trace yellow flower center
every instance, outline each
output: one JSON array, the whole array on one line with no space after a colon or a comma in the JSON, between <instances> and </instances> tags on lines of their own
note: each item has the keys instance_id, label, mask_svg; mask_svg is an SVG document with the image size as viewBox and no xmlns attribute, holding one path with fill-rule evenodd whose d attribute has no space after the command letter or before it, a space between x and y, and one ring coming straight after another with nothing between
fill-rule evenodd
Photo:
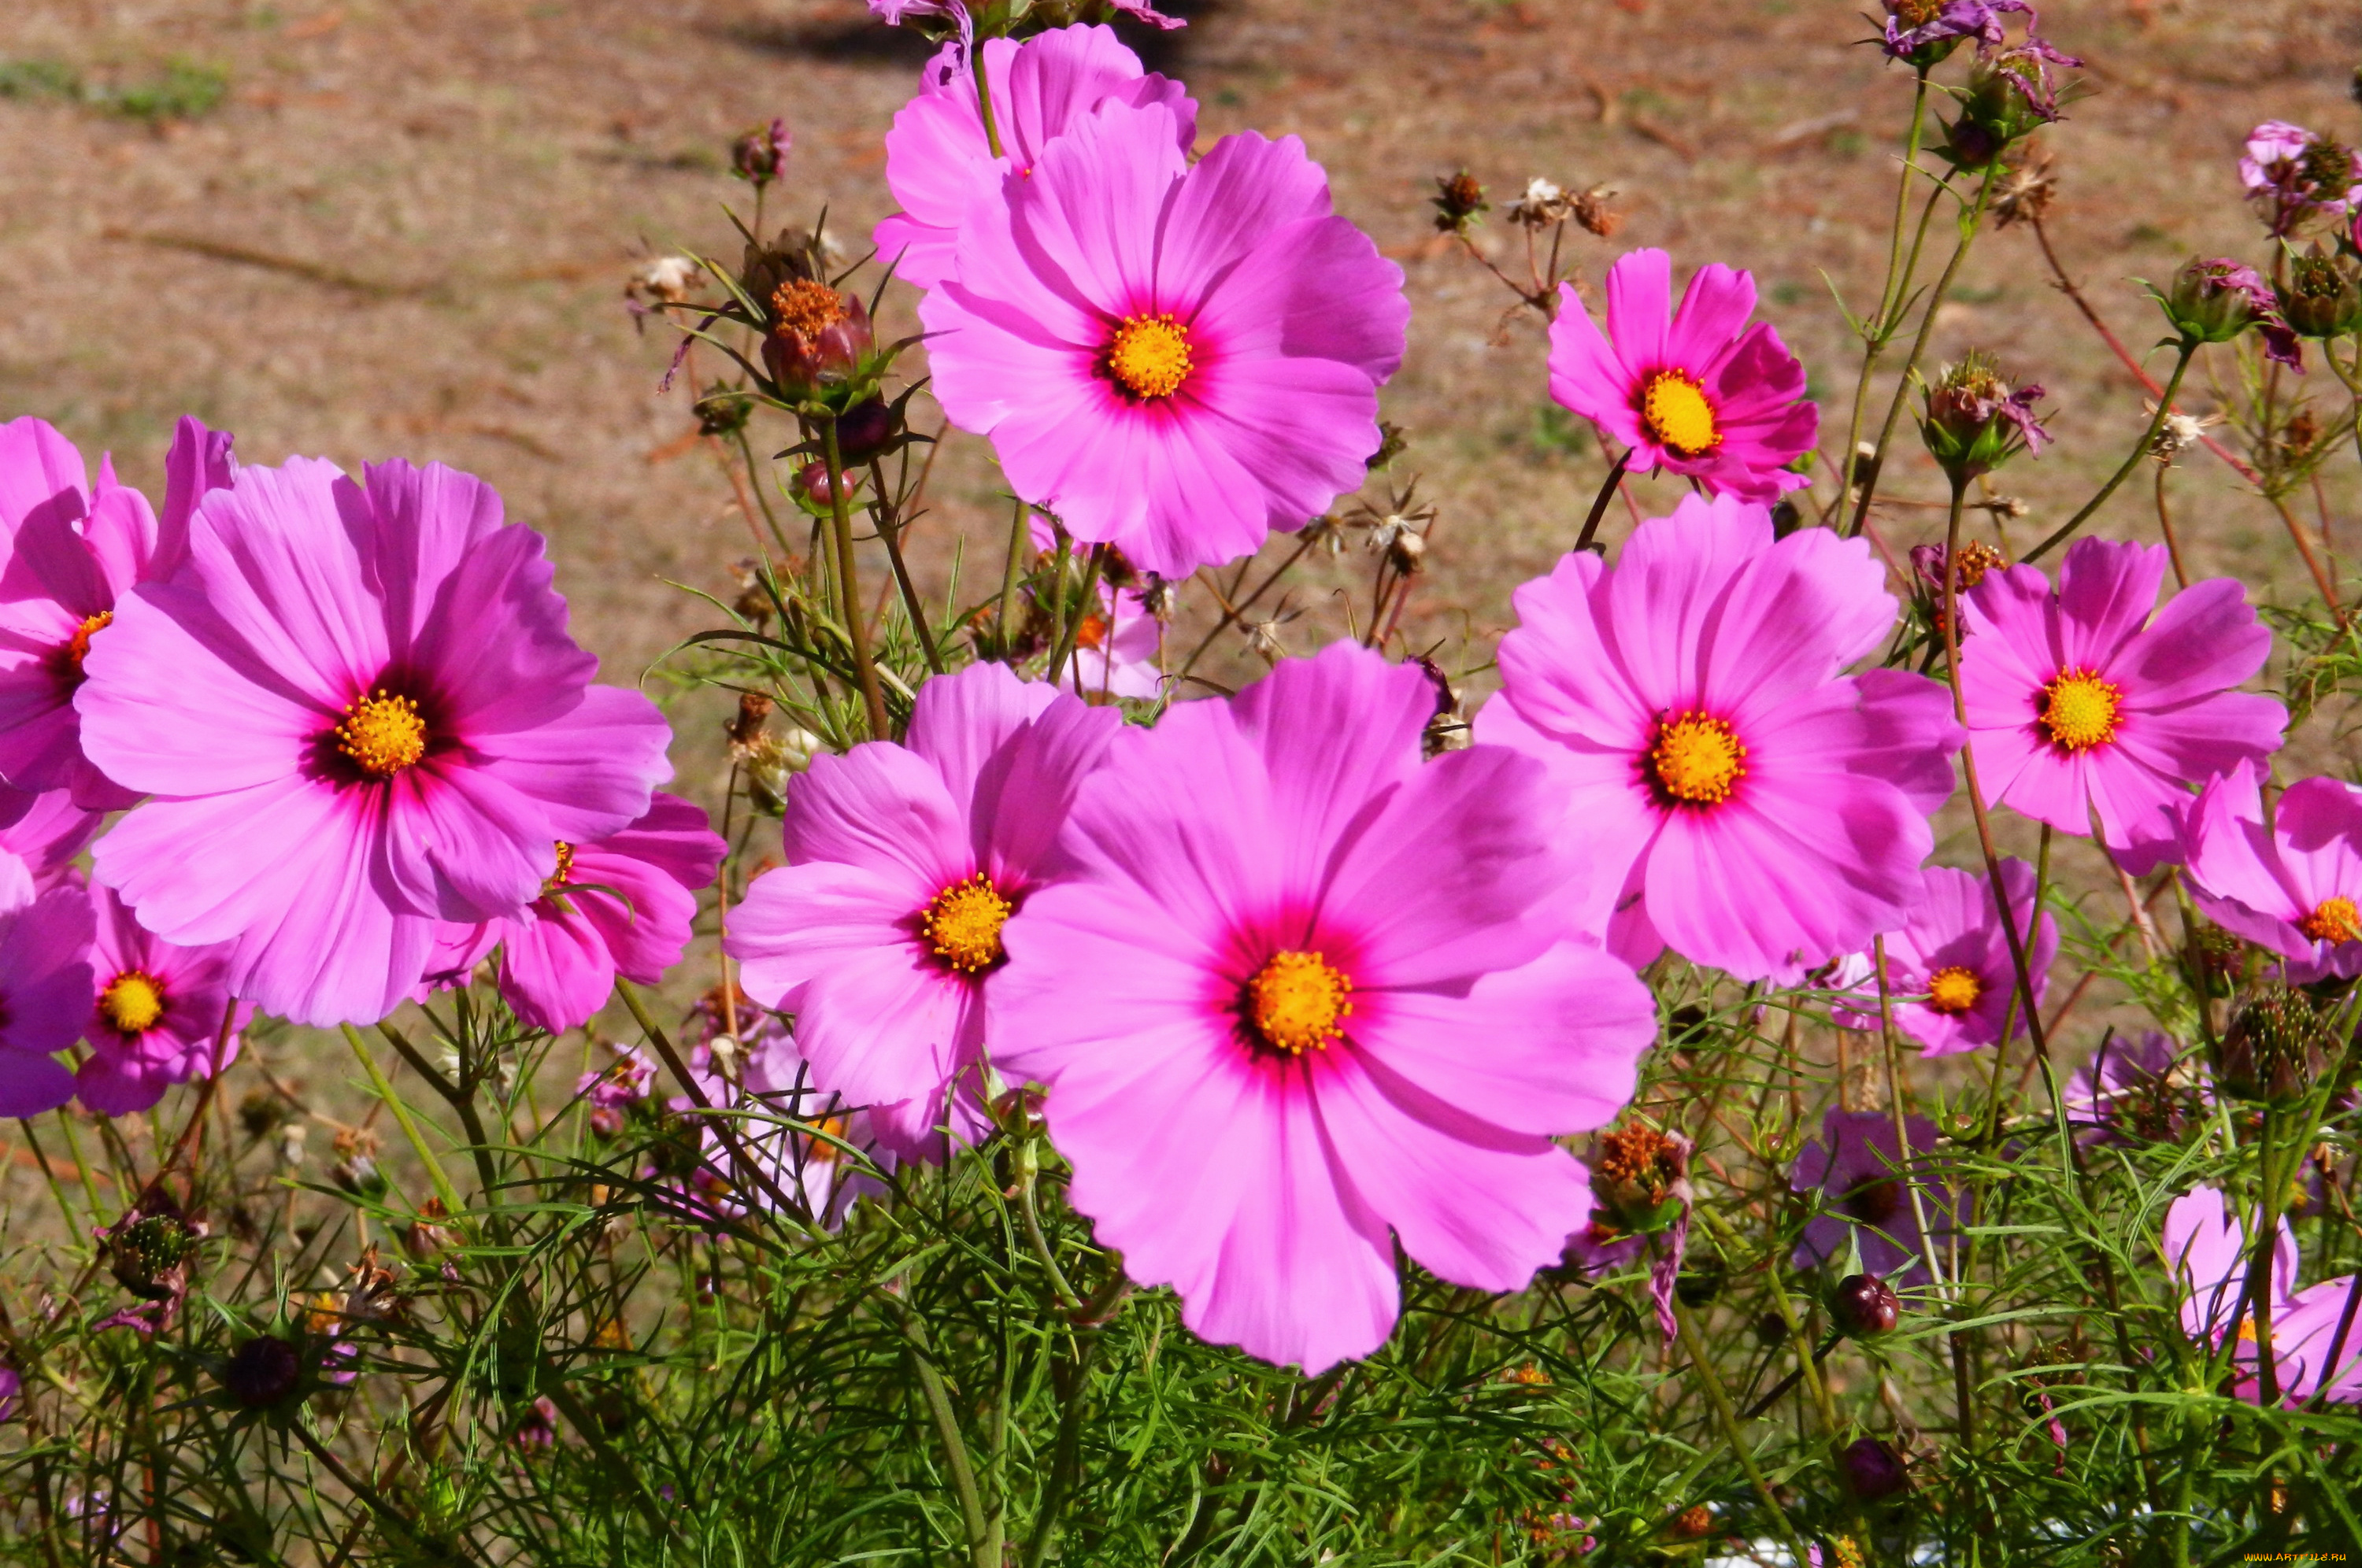
<instances>
[{"instance_id":1,"label":"yellow flower center","mask_svg":"<svg viewBox=\"0 0 2362 1568\"><path fill-rule=\"evenodd\" d=\"M1683 370L1664 370L1650 375L1643 390L1641 414L1648 432L1657 443L1681 458L1697 458L1714 449L1722 439L1713 406L1697 381Z\"/></svg>"},{"instance_id":2,"label":"yellow flower center","mask_svg":"<svg viewBox=\"0 0 2362 1568\"><path fill-rule=\"evenodd\" d=\"M2117 732L2121 690L2084 669L2064 671L2044 689L2040 723L2052 743L2067 750L2078 753L2113 741Z\"/></svg>"},{"instance_id":3,"label":"yellow flower center","mask_svg":"<svg viewBox=\"0 0 2362 1568\"><path fill-rule=\"evenodd\" d=\"M1108 373L1138 399L1170 397L1189 375L1194 361L1188 330L1168 314L1126 317L1120 325L1105 350Z\"/></svg>"},{"instance_id":4,"label":"yellow flower center","mask_svg":"<svg viewBox=\"0 0 2362 1568\"><path fill-rule=\"evenodd\" d=\"M110 1027L125 1036L137 1036L154 1027L164 1012L164 999L157 982L140 971L127 971L115 977L101 994L98 1000L99 1010Z\"/></svg>"},{"instance_id":5,"label":"yellow flower center","mask_svg":"<svg viewBox=\"0 0 2362 1568\"><path fill-rule=\"evenodd\" d=\"M1930 977L1928 1009L1938 1013L1955 1015L1965 1013L1975 1006L1984 989L1981 978L1972 971L1963 966L1954 966L1937 970Z\"/></svg>"},{"instance_id":6,"label":"yellow flower center","mask_svg":"<svg viewBox=\"0 0 2362 1568\"><path fill-rule=\"evenodd\" d=\"M1717 804L1727 799L1738 780L1745 776L1747 747L1739 742L1732 726L1721 720L1694 712L1661 718L1655 742L1647 758L1647 768L1661 795L1670 802L1701 805Z\"/></svg>"},{"instance_id":7,"label":"yellow flower center","mask_svg":"<svg viewBox=\"0 0 2362 1568\"><path fill-rule=\"evenodd\" d=\"M1350 979L1315 953L1284 951L1276 954L1246 983L1242 1003L1246 1018L1264 1043L1275 1050L1300 1056L1307 1049L1325 1049L1331 1041L1341 1038L1341 1020L1352 1013Z\"/></svg>"},{"instance_id":8,"label":"yellow flower center","mask_svg":"<svg viewBox=\"0 0 2362 1568\"><path fill-rule=\"evenodd\" d=\"M555 841L555 870L544 882L542 891L544 895L553 894L568 885L575 853L575 846L567 841Z\"/></svg>"},{"instance_id":9,"label":"yellow flower center","mask_svg":"<svg viewBox=\"0 0 2362 1568\"><path fill-rule=\"evenodd\" d=\"M2362 913L2354 901L2343 896L2334 896L2324 900L2300 923L2300 930L2312 940L2343 944L2362 939Z\"/></svg>"},{"instance_id":10,"label":"yellow flower center","mask_svg":"<svg viewBox=\"0 0 2362 1568\"><path fill-rule=\"evenodd\" d=\"M102 611L83 620L62 649L62 657L70 677L78 680L82 677L83 662L89 651L92 636L112 624L112 611Z\"/></svg>"},{"instance_id":11,"label":"yellow flower center","mask_svg":"<svg viewBox=\"0 0 2362 1568\"><path fill-rule=\"evenodd\" d=\"M956 971L977 973L1000 961L1004 955L1000 933L1014 907L980 871L943 889L926 908L922 927L933 953Z\"/></svg>"},{"instance_id":12,"label":"yellow flower center","mask_svg":"<svg viewBox=\"0 0 2362 1568\"><path fill-rule=\"evenodd\" d=\"M377 778L389 778L421 760L426 749L426 728L414 700L405 696L392 696L381 689L366 699L359 699L348 706L344 721L334 732L340 751L365 773Z\"/></svg>"},{"instance_id":13,"label":"yellow flower center","mask_svg":"<svg viewBox=\"0 0 2362 1568\"><path fill-rule=\"evenodd\" d=\"M841 1152L837 1146L822 1137L811 1139L804 1154L807 1164L828 1164L837 1159ZM843 1139L848 1135L849 1122L847 1118L832 1116L822 1119L816 1124L819 1131L830 1137Z\"/></svg>"}]
</instances>

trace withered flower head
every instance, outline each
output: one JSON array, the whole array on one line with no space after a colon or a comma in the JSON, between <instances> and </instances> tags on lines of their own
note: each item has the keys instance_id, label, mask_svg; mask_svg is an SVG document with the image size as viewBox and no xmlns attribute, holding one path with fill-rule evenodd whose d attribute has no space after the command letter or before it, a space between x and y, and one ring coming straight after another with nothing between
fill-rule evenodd
<instances>
[{"instance_id":1,"label":"withered flower head","mask_svg":"<svg viewBox=\"0 0 2362 1568\"><path fill-rule=\"evenodd\" d=\"M1429 201L1437 210L1435 225L1440 232L1465 235L1480 225L1482 215L1489 209L1484 187L1469 171L1462 169L1449 176L1437 177L1438 194Z\"/></svg>"}]
</instances>

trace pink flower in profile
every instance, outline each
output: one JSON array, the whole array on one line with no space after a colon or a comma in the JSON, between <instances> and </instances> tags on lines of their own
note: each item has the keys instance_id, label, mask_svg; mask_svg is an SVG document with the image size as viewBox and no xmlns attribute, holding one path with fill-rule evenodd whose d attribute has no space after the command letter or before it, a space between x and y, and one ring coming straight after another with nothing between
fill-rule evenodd
<instances>
[{"instance_id":1,"label":"pink flower in profile","mask_svg":"<svg viewBox=\"0 0 2362 1568\"><path fill-rule=\"evenodd\" d=\"M2279 748L2287 714L2278 701L2233 690L2261 668L2272 643L2235 579L2202 580L2155 609L2169 554L2165 547L2082 539L2067 550L2055 595L2040 569L2026 565L1987 573L1964 601L1960 678L1970 743L1986 798L2065 833L2088 836L2097 816L2103 844L2126 873L2138 876L2180 855L2180 819L2194 785Z\"/></svg>"},{"instance_id":2,"label":"pink flower in profile","mask_svg":"<svg viewBox=\"0 0 2362 1568\"><path fill-rule=\"evenodd\" d=\"M681 956L690 939L699 890L711 886L726 848L700 806L658 790L646 814L619 832L590 842L557 844L557 868L523 911L478 923L443 927L427 966L429 984L461 984L496 945L501 952L497 983L503 999L526 1025L556 1034L580 1026L609 1001L617 975L640 985L655 985Z\"/></svg>"},{"instance_id":3,"label":"pink flower in profile","mask_svg":"<svg viewBox=\"0 0 2362 1568\"><path fill-rule=\"evenodd\" d=\"M43 421L26 416L0 427L0 778L26 790L71 790L75 804L91 811L117 810L134 803L139 795L109 780L83 756L73 699L92 640L110 624L118 598L138 583L166 580L186 557L189 515L200 496L232 480L231 438L182 417L167 459L167 496L160 518L139 491L116 482L110 459L103 459L95 489L87 483L82 454Z\"/></svg>"},{"instance_id":4,"label":"pink flower in profile","mask_svg":"<svg viewBox=\"0 0 2362 1568\"><path fill-rule=\"evenodd\" d=\"M1927 818L1951 793L1950 755L1960 743L1943 689L1917 675L1875 668L1849 678L1842 669L1876 649L1898 611L1865 541L1809 528L1775 542L1766 509L1730 498L1684 497L1672 515L1642 524L1612 569L1589 551L1568 554L1551 577L1523 584L1513 596L1521 623L1500 645L1504 690L1479 712L1475 736L1544 756L1573 805L1570 816L1603 861L1626 867L1615 947L1639 963L1662 945L1748 980L1785 974L1863 946L1875 933L1900 928L1923 894L1920 867L1933 846Z\"/></svg>"},{"instance_id":5,"label":"pink flower in profile","mask_svg":"<svg viewBox=\"0 0 2362 1568\"><path fill-rule=\"evenodd\" d=\"M1636 471L1663 469L1694 480L1709 492L1768 503L1810 481L1786 466L1815 447L1818 407L1805 399L1806 373L1768 322L1747 325L1757 301L1751 274L1712 263L1694 275L1676 312L1671 306L1671 261L1664 250L1628 251L1607 271L1607 332L1595 325L1571 284L1562 284L1562 305L1551 329L1551 392L1557 402L1631 448Z\"/></svg>"},{"instance_id":6,"label":"pink flower in profile","mask_svg":"<svg viewBox=\"0 0 2362 1568\"><path fill-rule=\"evenodd\" d=\"M2238 166L2243 186L2257 205L2272 236L2287 236L2316 214L2334 219L2362 205L2362 160L2351 147L2288 122L2271 121L2257 125L2249 134Z\"/></svg>"},{"instance_id":7,"label":"pink flower in profile","mask_svg":"<svg viewBox=\"0 0 2362 1568\"><path fill-rule=\"evenodd\" d=\"M15 891L0 886L0 907L8 907L58 884L103 823L105 813L75 806L68 788L34 794L0 785L0 852L20 863L29 886Z\"/></svg>"},{"instance_id":8,"label":"pink flower in profile","mask_svg":"<svg viewBox=\"0 0 2362 1568\"><path fill-rule=\"evenodd\" d=\"M1507 749L1482 745L1422 763L1420 738L1435 705L1421 672L1341 642L1310 660L1287 661L1232 701L1178 703L1150 731L1130 730L1082 790L1062 840L1076 874L1038 892L1007 929L1010 962L989 997L995 1063L1010 1081L1041 1080L1051 1137L1075 1170L1069 1197L1138 1282L1175 1287L1192 1331L1311 1372L1377 1349L1398 1316L1396 1247L1446 1281L1492 1292L1520 1288L1592 1215L1585 1168L1551 1138L1606 1124L1634 1089L1637 1060L1655 1035L1653 1002L1631 972L1575 927L1586 867L1559 851L1557 803L1541 766Z\"/></svg>"},{"instance_id":9,"label":"pink flower in profile","mask_svg":"<svg viewBox=\"0 0 2362 1568\"><path fill-rule=\"evenodd\" d=\"M2299 984L2362 975L2362 792L2334 778L2312 778L2293 784L2280 795L2268 827L2260 794L2265 765L2248 760L2209 780L2184 813L2182 833L2190 891L2202 911L2219 926L2283 956L2289 979Z\"/></svg>"},{"instance_id":10,"label":"pink flower in profile","mask_svg":"<svg viewBox=\"0 0 2362 1568\"><path fill-rule=\"evenodd\" d=\"M60 886L24 904L0 911L0 1117L28 1118L64 1105L75 1093L75 1074L56 1058L80 1037L91 1015L93 919L89 896L78 887Z\"/></svg>"},{"instance_id":11,"label":"pink flower in profile","mask_svg":"<svg viewBox=\"0 0 2362 1568\"><path fill-rule=\"evenodd\" d=\"M2010 1006L2016 991L2015 969L1997 903L1986 877L1939 866L1925 871L1926 894L1902 928L1885 937L1890 1014L1897 1029L1919 1043L1926 1055L1951 1055L1999 1041L2006 1017L2014 1035L2026 1027L2022 1006ZM2037 1003L2045 994L2047 972L2059 943L2056 921L2046 911L2030 930L2035 869L2014 856L2001 861L2002 876ZM1862 952L1850 960L1847 978L1860 977L1835 1013L1842 1026L1872 1031L1880 1027L1873 955Z\"/></svg>"},{"instance_id":12,"label":"pink flower in profile","mask_svg":"<svg viewBox=\"0 0 2362 1568\"><path fill-rule=\"evenodd\" d=\"M1887 1278L1905 1273L1921 1260L1923 1234L1941 1247L1948 1243L1955 1220L1955 1198L1940 1161L1928 1154L1939 1136L1934 1123L1920 1116L1905 1118L1906 1145L1898 1145L1893 1117L1888 1111L1847 1111L1833 1106L1825 1115L1820 1140L1806 1144L1792 1169L1792 1190L1822 1194L1823 1211L1808 1222L1792 1260L1798 1268L1848 1256L1849 1240L1858 1237L1864 1269ZM1932 1229L1923 1233L1918 1217L1924 1210ZM1913 1208L1913 1185L1917 1188L1918 1209Z\"/></svg>"},{"instance_id":13,"label":"pink flower in profile","mask_svg":"<svg viewBox=\"0 0 2362 1568\"><path fill-rule=\"evenodd\" d=\"M1119 713L1017 679L1004 664L982 663L922 685L904 744L868 742L842 757L822 756L789 785L781 830L785 866L758 876L731 919L726 951L739 962L745 989L764 1005L795 1014L798 1048L822 1084L869 1112L880 1141L905 1159L940 1158L944 1125L963 1142L977 1143L989 1125L981 1098L988 993L1003 981L1003 925L1057 873L1054 845L1076 790L1121 726Z\"/></svg>"},{"instance_id":14,"label":"pink flower in profile","mask_svg":"<svg viewBox=\"0 0 2362 1568\"><path fill-rule=\"evenodd\" d=\"M572 642L539 534L502 523L499 497L481 480L438 465L378 464L357 484L325 460L295 459L280 469L248 468L198 503L187 564L169 583L142 585L119 603L76 695L86 750L111 779L154 796L116 825L94 849L96 873L159 938L186 946L227 944L231 991L293 1021L321 1024L381 1019L419 984L439 922L499 919L520 911L556 869L556 843L590 843L624 828L647 811L653 786L666 776L667 723L639 692L590 685L596 660Z\"/></svg>"},{"instance_id":15,"label":"pink flower in profile","mask_svg":"<svg viewBox=\"0 0 2362 1568\"><path fill-rule=\"evenodd\" d=\"M1132 105L1161 103L1174 108L1176 144L1185 153L1196 137L1195 107L1181 83L1143 71L1136 55L1106 26L1075 26L1049 30L1024 40L988 39L981 46L1002 156L996 161L985 133L974 74L957 47L947 43L922 73L920 92L898 113L886 138L888 183L902 210L879 222L873 239L880 260L894 265L896 277L932 290L953 274L955 247L964 216L977 199L997 200L1006 173L1030 174L1043 150L1078 119L1109 97Z\"/></svg>"},{"instance_id":16,"label":"pink flower in profile","mask_svg":"<svg viewBox=\"0 0 2362 1568\"><path fill-rule=\"evenodd\" d=\"M239 1046L238 1033L255 1011L251 1003L233 1003L227 986L229 957L223 948L184 948L161 941L141 928L112 889L100 885L88 890L96 932L92 955L94 999L83 1032L92 1052L76 1071L78 1097L86 1108L100 1114L121 1115L150 1109L171 1084L217 1073L236 1059Z\"/></svg>"},{"instance_id":17,"label":"pink flower in profile","mask_svg":"<svg viewBox=\"0 0 2362 1568\"><path fill-rule=\"evenodd\" d=\"M1183 153L1184 119L1173 105L1109 98L1041 150L1031 172L1006 174L1001 202L979 204L960 228L955 274L922 302L935 394L955 424L989 437L1010 484L1025 501L1055 513L1076 540L1117 545L1137 567L1171 578L1255 550L1272 529L1295 530L1359 485L1378 446L1377 389L1401 360L1408 313L1400 272L1352 222L1332 215L1326 177L1293 136L1274 143L1250 132L1225 137L1193 166Z\"/></svg>"}]
</instances>

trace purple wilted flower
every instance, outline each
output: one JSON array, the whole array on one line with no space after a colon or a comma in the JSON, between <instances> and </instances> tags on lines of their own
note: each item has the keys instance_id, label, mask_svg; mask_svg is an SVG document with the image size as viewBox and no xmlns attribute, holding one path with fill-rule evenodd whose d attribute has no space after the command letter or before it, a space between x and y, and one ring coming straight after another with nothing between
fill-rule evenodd
<instances>
[{"instance_id":1,"label":"purple wilted flower","mask_svg":"<svg viewBox=\"0 0 2362 1568\"><path fill-rule=\"evenodd\" d=\"M522 1412L511 1435L511 1442L520 1452L529 1456L546 1453L554 1448L557 1439L557 1407L550 1397L543 1396L535 1398Z\"/></svg>"},{"instance_id":2,"label":"purple wilted flower","mask_svg":"<svg viewBox=\"0 0 2362 1568\"><path fill-rule=\"evenodd\" d=\"M590 1106L590 1125L598 1135L611 1139L621 1134L630 1112L652 1099L657 1065L637 1047L610 1046L617 1057L603 1069L583 1074L575 1087L576 1098L587 1100Z\"/></svg>"},{"instance_id":3,"label":"purple wilted flower","mask_svg":"<svg viewBox=\"0 0 2362 1568\"><path fill-rule=\"evenodd\" d=\"M2022 450L2032 458L2052 439L2034 414L2034 404L2045 394L2040 385L2030 383L2014 389L1997 370L1991 355L1971 350L1959 364L1947 368L1928 394L1922 432L1929 451L1947 472L1964 480L1991 471Z\"/></svg>"},{"instance_id":4,"label":"purple wilted flower","mask_svg":"<svg viewBox=\"0 0 2362 1568\"><path fill-rule=\"evenodd\" d=\"M1885 0L1886 16L1882 46L1888 57L1926 66L1938 62L1962 41L1974 40L1981 50L1998 50L2007 42L2003 16L2020 13L2027 17L2029 32L2035 24L2035 13L2025 0Z\"/></svg>"},{"instance_id":5,"label":"purple wilted flower","mask_svg":"<svg viewBox=\"0 0 2362 1568\"><path fill-rule=\"evenodd\" d=\"M2254 268L2233 259L2193 259L2181 269L2169 293L2157 295L2172 325L2188 337L2209 343L2230 341L2253 326L2264 337L2266 356L2300 372L2303 370L2300 344L2281 311L2276 293Z\"/></svg>"},{"instance_id":6,"label":"purple wilted flower","mask_svg":"<svg viewBox=\"0 0 2362 1568\"><path fill-rule=\"evenodd\" d=\"M1949 1240L1956 1198L1926 1153L1939 1135L1934 1123L1918 1115L1906 1118L1908 1154L1898 1151L1893 1118L1885 1111L1853 1112L1832 1107L1825 1117L1821 1139L1805 1146L1792 1171L1792 1189L1822 1192L1824 1211L1807 1225L1793 1259L1799 1268L1845 1254L1849 1231L1858 1231L1863 1268L1892 1280L1919 1263L1922 1233L1905 1177L1916 1185L1938 1246Z\"/></svg>"},{"instance_id":7,"label":"purple wilted flower","mask_svg":"<svg viewBox=\"0 0 2362 1568\"><path fill-rule=\"evenodd\" d=\"M758 191L784 173L794 136L784 119L775 117L746 131L734 142L732 149L733 172L755 185Z\"/></svg>"},{"instance_id":8,"label":"purple wilted flower","mask_svg":"<svg viewBox=\"0 0 2362 1568\"><path fill-rule=\"evenodd\" d=\"M2239 166L2242 183L2274 237L2287 236L2315 215L2334 218L2354 211L2362 200L2362 160L2346 145L2289 122L2268 121L2251 130Z\"/></svg>"},{"instance_id":9,"label":"purple wilted flower","mask_svg":"<svg viewBox=\"0 0 2362 1568\"><path fill-rule=\"evenodd\" d=\"M2180 1049L2169 1036L2151 1030L2131 1045L2112 1036L2069 1081L2061 1095L2070 1123L2081 1129L2078 1135L2088 1144L2131 1141L2167 1142L2177 1140L2185 1125L2212 1103L2213 1094L2194 1067L2186 1076L2176 1073Z\"/></svg>"}]
</instances>

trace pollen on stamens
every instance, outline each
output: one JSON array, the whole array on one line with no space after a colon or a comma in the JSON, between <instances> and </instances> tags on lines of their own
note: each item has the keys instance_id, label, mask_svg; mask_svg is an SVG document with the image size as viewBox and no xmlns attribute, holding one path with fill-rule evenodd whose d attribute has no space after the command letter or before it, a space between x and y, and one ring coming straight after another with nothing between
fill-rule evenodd
<instances>
[{"instance_id":1,"label":"pollen on stamens","mask_svg":"<svg viewBox=\"0 0 2362 1568\"><path fill-rule=\"evenodd\" d=\"M2355 901L2343 896L2332 896L2323 901L2300 922L2300 930L2311 940L2340 944L2362 940L2362 910L2358 910Z\"/></svg>"},{"instance_id":2,"label":"pollen on stamens","mask_svg":"<svg viewBox=\"0 0 2362 1568\"><path fill-rule=\"evenodd\" d=\"M1974 1008L1983 992L1983 981L1975 972L1964 966L1953 966L1937 970L1929 978L1929 999L1926 1004L1930 1010L1946 1015L1964 1014Z\"/></svg>"},{"instance_id":3,"label":"pollen on stamens","mask_svg":"<svg viewBox=\"0 0 2362 1568\"><path fill-rule=\"evenodd\" d=\"M575 846L567 841L555 841L555 867L553 873L544 882L542 891L545 896L555 893L568 885L574 859Z\"/></svg>"},{"instance_id":4,"label":"pollen on stamens","mask_svg":"<svg viewBox=\"0 0 2362 1568\"><path fill-rule=\"evenodd\" d=\"M1729 723L1696 711L1661 716L1652 746L1644 758L1644 767L1661 800L1668 804L1708 807L1725 801L1748 771L1744 761L1749 752Z\"/></svg>"},{"instance_id":5,"label":"pollen on stamens","mask_svg":"<svg viewBox=\"0 0 2362 1568\"><path fill-rule=\"evenodd\" d=\"M1104 363L1108 374L1134 397L1144 400L1169 397L1185 382L1194 367L1193 345L1187 328L1168 314L1128 316L1120 323L1105 349Z\"/></svg>"},{"instance_id":6,"label":"pollen on stamens","mask_svg":"<svg viewBox=\"0 0 2362 1568\"><path fill-rule=\"evenodd\" d=\"M110 625L113 618L111 611L101 611L83 619L59 652L68 678L78 682L83 676L83 665L91 646L91 639L95 634Z\"/></svg>"},{"instance_id":7,"label":"pollen on stamens","mask_svg":"<svg viewBox=\"0 0 2362 1568\"><path fill-rule=\"evenodd\" d=\"M944 889L927 906L922 916L922 930L934 955L955 971L973 975L999 963L1005 955L1000 932L1015 908L988 876L979 872Z\"/></svg>"},{"instance_id":8,"label":"pollen on stamens","mask_svg":"<svg viewBox=\"0 0 2362 1568\"><path fill-rule=\"evenodd\" d=\"M414 698L393 695L380 689L348 706L344 721L333 731L340 752L365 773L379 778L390 778L421 760L426 749L427 729Z\"/></svg>"},{"instance_id":9,"label":"pollen on stamens","mask_svg":"<svg viewBox=\"0 0 2362 1568\"><path fill-rule=\"evenodd\" d=\"M1717 447L1722 438L1715 411L1701 384L1686 371L1664 369L1650 376L1643 388L1640 413L1650 437L1675 456L1686 458L1699 458Z\"/></svg>"},{"instance_id":10,"label":"pollen on stamens","mask_svg":"<svg viewBox=\"0 0 2362 1568\"><path fill-rule=\"evenodd\" d=\"M124 1036L139 1036L154 1027L162 1016L165 1002L160 988L153 978L136 969L119 973L98 997L98 1010L109 1027Z\"/></svg>"},{"instance_id":11,"label":"pollen on stamens","mask_svg":"<svg viewBox=\"0 0 2362 1568\"><path fill-rule=\"evenodd\" d=\"M1352 1013L1351 979L1316 953L1286 950L1275 954L1243 986L1239 1007L1244 1021L1263 1045L1296 1057L1309 1050L1322 1050L1343 1035L1342 1020Z\"/></svg>"},{"instance_id":12,"label":"pollen on stamens","mask_svg":"<svg viewBox=\"0 0 2362 1568\"><path fill-rule=\"evenodd\" d=\"M2121 689L2087 669L2070 669L2062 672L2044 688L2038 721L2047 737L2056 745L2070 752L2081 752L2114 741L2119 728Z\"/></svg>"}]
</instances>

